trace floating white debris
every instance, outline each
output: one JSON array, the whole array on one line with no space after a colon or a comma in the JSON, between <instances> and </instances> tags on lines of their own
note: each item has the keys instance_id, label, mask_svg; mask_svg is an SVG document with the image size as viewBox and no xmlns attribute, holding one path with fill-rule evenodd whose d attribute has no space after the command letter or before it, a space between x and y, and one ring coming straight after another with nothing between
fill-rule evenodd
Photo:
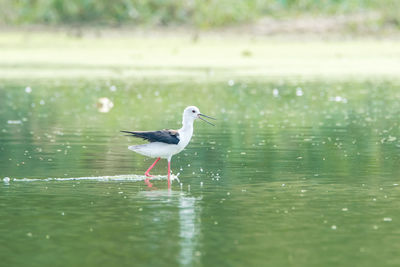
<instances>
[{"instance_id":1,"label":"floating white debris","mask_svg":"<svg viewBox=\"0 0 400 267\"><path fill-rule=\"evenodd\" d=\"M274 88L272 92L274 97L278 97L279 95L279 90L275 88Z\"/></svg>"},{"instance_id":2,"label":"floating white debris","mask_svg":"<svg viewBox=\"0 0 400 267\"><path fill-rule=\"evenodd\" d=\"M391 222L392 220L393 219L389 217L385 217L384 216L383 221L387 222Z\"/></svg>"},{"instance_id":3,"label":"floating white debris","mask_svg":"<svg viewBox=\"0 0 400 267\"><path fill-rule=\"evenodd\" d=\"M233 86L235 83L235 81L233 80L229 80L228 83L229 86Z\"/></svg>"},{"instance_id":4,"label":"floating white debris","mask_svg":"<svg viewBox=\"0 0 400 267\"><path fill-rule=\"evenodd\" d=\"M109 99L105 97L101 97L103 98L99 98L97 102L97 107L99 112L106 113L110 111L113 107L114 106L113 102Z\"/></svg>"},{"instance_id":5,"label":"floating white debris","mask_svg":"<svg viewBox=\"0 0 400 267\"><path fill-rule=\"evenodd\" d=\"M348 208L342 208L342 211L348 211Z\"/></svg>"},{"instance_id":6,"label":"floating white debris","mask_svg":"<svg viewBox=\"0 0 400 267\"><path fill-rule=\"evenodd\" d=\"M29 93L33 92L32 91L31 87L27 86L25 89L25 92L29 94Z\"/></svg>"},{"instance_id":7,"label":"floating white debris","mask_svg":"<svg viewBox=\"0 0 400 267\"><path fill-rule=\"evenodd\" d=\"M296 95L299 96L303 96L304 92L303 94L302 88L298 87L297 89L296 87Z\"/></svg>"},{"instance_id":8,"label":"floating white debris","mask_svg":"<svg viewBox=\"0 0 400 267\"><path fill-rule=\"evenodd\" d=\"M200 186L203 187L203 182L200 182Z\"/></svg>"},{"instance_id":9,"label":"floating white debris","mask_svg":"<svg viewBox=\"0 0 400 267\"><path fill-rule=\"evenodd\" d=\"M117 89L118 88L114 85L113 84L110 88L110 91L115 92Z\"/></svg>"},{"instance_id":10,"label":"floating white debris","mask_svg":"<svg viewBox=\"0 0 400 267\"><path fill-rule=\"evenodd\" d=\"M331 228L332 230L336 230L337 228L337 226L336 225L332 225Z\"/></svg>"},{"instance_id":11,"label":"floating white debris","mask_svg":"<svg viewBox=\"0 0 400 267\"><path fill-rule=\"evenodd\" d=\"M4 183L8 184L9 183L11 179L8 177L4 177L3 180Z\"/></svg>"},{"instance_id":12,"label":"floating white debris","mask_svg":"<svg viewBox=\"0 0 400 267\"><path fill-rule=\"evenodd\" d=\"M39 104L41 105L45 105L45 101L44 100L40 100Z\"/></svg>"},{"instance_id":13,"label":"floating white debris","mask_svg":"<svg viewBox=\"0 0 400 267\"><path fill-rule=\"evenodd\" d=\"M22 124L22 121L20 120L8 120L7 123L10 124Z\"/></svg>"}]
</instances>

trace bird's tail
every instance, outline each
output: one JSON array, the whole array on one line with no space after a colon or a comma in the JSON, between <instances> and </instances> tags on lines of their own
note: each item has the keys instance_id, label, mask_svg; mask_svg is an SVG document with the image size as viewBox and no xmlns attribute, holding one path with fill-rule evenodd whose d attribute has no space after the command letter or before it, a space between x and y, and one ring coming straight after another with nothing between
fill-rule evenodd
<instances>
[{"instance_id":1,"label":"bird's tail","mask_svg":"<svg viewBox=\"0 0 400 267\"><path fill-rule=\"evenodd\" d=\"M141 133L139 132L125 131L119 131L121 132L129 134L125 136L143 137L139 134Z\"/></svg>"},{"instance_id":2,"label":"bird's tail","mask_svg":"<svg viewBox=\"0 0 400 267\"><path fill-rule=\"evenodd\" d=\"M134 133L136 132L126 131L122 130L124 131L119 131L121 132L131 134L129 135L128 136L136 134Z\"/></svg>"}]
</instances>

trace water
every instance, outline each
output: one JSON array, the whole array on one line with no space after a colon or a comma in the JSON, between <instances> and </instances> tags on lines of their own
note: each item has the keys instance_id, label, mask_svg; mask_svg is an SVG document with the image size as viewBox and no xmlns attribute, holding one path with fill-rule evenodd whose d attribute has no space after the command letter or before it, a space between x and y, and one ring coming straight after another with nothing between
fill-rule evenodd
<instances>
[{"instance_id":1,"label":"water","mask_svg":"<svg viewBox=\"0 0 400 267\"><path fill-rule=\"evenodd\" d=\"M4 266L263 266L354 266L396 266L400 264L400 227L400 167L400 82L387 80L361 81L308 81L280 79L269 81L242 78L219 81L105 80L60 80L20 82L4 80L0 82L0 256ZM165 161L160 161L153 171L157 176L152 190L145 187L143 173L153 161L128 150L126 146L143 142L123 135L119 130L151 130L180 127L182 109L188 105L197 105L203 113L218 118L216 128L200 121L195 123L195 135L186 150L173 158L172 169L182 182L173 182L171 191L167 190Z\"/></svg>"}]
</instances>

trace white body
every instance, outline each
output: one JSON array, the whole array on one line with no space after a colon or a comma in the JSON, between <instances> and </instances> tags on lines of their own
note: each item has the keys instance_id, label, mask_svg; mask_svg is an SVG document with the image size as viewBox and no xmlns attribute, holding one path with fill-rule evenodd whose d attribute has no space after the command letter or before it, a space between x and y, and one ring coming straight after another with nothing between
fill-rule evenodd
<instances>
[{"instance_id":1,"label":"white body","mask_svg":"<svg viewBox=\"0 0 400 267\"><path fill-rule=\"evenodd\" d=\"M170 161L172 156L182 151L189 143L193 134L193 124L195 119L197 119L199 112L198 108L193 106L185 108L183 115L182 128L178 130L180 140L178 144L169 144L161 142L154 142L146 144L130 146L127 148L145 156L156 158L160 157L166 159ZM195 110L195 112L192 111Z\"/></svg>"}]
</instances>

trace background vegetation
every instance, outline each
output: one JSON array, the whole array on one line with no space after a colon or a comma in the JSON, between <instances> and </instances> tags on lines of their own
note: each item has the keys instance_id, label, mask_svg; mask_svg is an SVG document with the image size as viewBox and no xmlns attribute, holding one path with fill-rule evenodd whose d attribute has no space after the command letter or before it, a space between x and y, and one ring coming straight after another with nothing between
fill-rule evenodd
<instances>
[{"instance_id":1,"label":"background vegetation","mask_svg":"<svg viewBox=\"0 0 400 267\"><path fill-rule=\"evenodd\" d=\"M60 25L108 25L112 26L125 24L132 25L144 25L157 26L182 25L199 28L208 28L254 21L263 16L278 17L295 17L301 15L320 15L349 14L375 12L377 16L375 23L379 26L389 24L400 28L400 19L398 15L400 8L400 1L396 0L233 0L116 0L112 1L106 0L1 0L0 4L0 24L7 25L41 24Z\"/></svg>"}]
</instances>

